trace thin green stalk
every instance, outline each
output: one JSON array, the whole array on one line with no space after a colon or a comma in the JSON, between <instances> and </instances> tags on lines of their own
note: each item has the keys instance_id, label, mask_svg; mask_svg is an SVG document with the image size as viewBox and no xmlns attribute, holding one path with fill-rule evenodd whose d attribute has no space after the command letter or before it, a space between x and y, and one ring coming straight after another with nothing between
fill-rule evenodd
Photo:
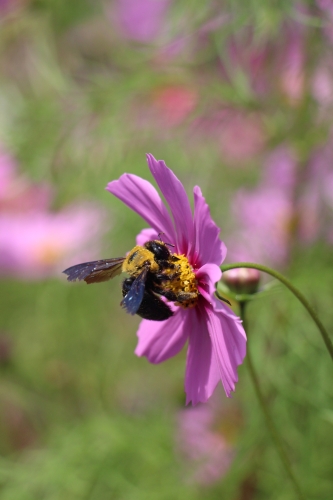
<instances>
[{"instance_id":1,"label":"thin green stalk","mask_svg":"<svg viewBox=\"0 0 333 500\"><path fill-rule=\"evenodd\" d=\"M260 406L265 418L267 427L269 431L277 452L288 476L294 488L296 495L299 500L305 500L305 499L297 480L293 472L289 458L285 451L282 441L273 421L268 408L262 391L259 382L259 378L255 370L250 350L248 344L247 351L246 360L250 375L255 391ZM244 328L248 335L248 327L245 314L246 302L243 301L239 303L240 305L240 315L243 321Z\"/></svg>"},{"instance_id":2,"label":"thin green stalk","mask_svg":"<svg viewBox=\"0 0 333 500\"><path fill-rule=\"evenodd\" d=\"M298 299L307 310L310 315L317 326L320 332L327 349L333 361L333 345L328 333L323 325L320 320L317 314L307 300L299 290L284 276L278 272L266 266L258 264L245 262L241 262L221 266L222 271L227 271L231 269L240 268L251 268L259 270L264 272L272 276L277 279L285 285Z\"/></svg>"}]
</instances>

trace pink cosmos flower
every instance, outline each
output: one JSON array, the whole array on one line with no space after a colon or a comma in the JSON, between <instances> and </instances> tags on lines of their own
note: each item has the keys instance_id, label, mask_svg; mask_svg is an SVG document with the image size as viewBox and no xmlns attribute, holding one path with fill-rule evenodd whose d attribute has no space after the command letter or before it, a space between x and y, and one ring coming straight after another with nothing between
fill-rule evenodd
<instances>
[{"instance_id":1,"label":"pink cosmos flower","mask_svg":"<svg viewBox=\"0 0 333 500\"><path fill-rule=\"evenodd\" d=\"M228 398L237 381L237 366L242 363L246 350L246 337L241 321L226 305L215 298L215 284L221 277L220 266L226 255L226 247L219 237L220 230L211 218L209 208L198 186L194 187L194 215L184 188L179 180L163 161L158 161L149 153L147 157L149 167L170 209L171 216L155 188L146 180L131 174L123 174L120 179L109 183L107 189L143 218L150 225L150 229L145 229L137 236L137 243L142 244L149 240L158 238L158 233L163 232L165 241L174 245L174 253L185 255L193 270L200 295L195 306L191 308L173 307L174 315L162 322L142 320L138 332L138 344L135 352L139 356L146 356L151 363L160 363L175 355L188 343L185 383L186 403L196 404L207 400L211 396L220 379Z\"/></svg>"},{"instance_id":2,"label":"pink cosmos flower","mask_svg":"<svg viewBox=\"0 0 333 500\"><path fill-rule=\"evenodd\" d=\"M249 114L242 113L235 110L230 109L225 112L225 119L221 124L220 135L219 140L221 152L224 159L238 166L254 158L264 147L266 138L262 118L258 115L253 113Z\"/></svg>"},{"instance_id":3,"label":"pink cosmos flower","mask_svg":"<svg viewBox=\"0 0 333 500\"><path fill-rule=\"evenodd\" d=\"M197 104L198 96L196 90L180 85L170 85L155 89L153 93L153 105L156 110L159 120L164 127L168 126L171 127L179 125L193 110Z\"/></svg>"},{"instance_id":4,"label":"pink cosmos flower","mask_svg":"<svg viewBox=\"0 0 333 500\"><path fill-rule=\"evenodd\" d=\"M80 260L89 260L98 255L100 236L103 230L104 213L97 207L87 203L70 206L57 213L50 213L41 211L21 213L0 213L0 275L7 276L16 276L21 279L39 279L54 275L59 277L61 269L68 263L74 263Z\"/></svg>"},{"instance_id":5,"label":"pink cosmos flower","mask_svg":"<svg viewBox=\"0 0 333 500\"><path fill-rule=\"evenodd\" d=\"M24 4L28 3L28 0L0 0L0 17L3 17L19 9L24 6Z\"/></svg>"},{"instance_id":6,"label":"pink cosmos flower","mask_svg":"<svg viewBox=\"0 0 333 500\"><path fill-rule=\"evenodd\" d=\"M333 242L332 234L333 234L332 218L333 212L333 170L331 166L333 157L332 134L330 134L327 142L328 143L314 151L310 159L305 179L306 183L298 199L299 227L300 236L305 242L310 243L320 237L326 239L331 243Z\"/></svg>"},{"instance_id":7,"label":"pink cosmos flower","mask_svg":"<svg viewBox=\"0 0 333 500\"><path fill-rule=\"evenodd\" d=\"M293 202L297 163L293 153L289 148L281 146L271 153L268 157L262 182L254 190L240 189L235 195L232 207L234 214L237 229L230 238L230 252L232 260L241 261L250 261L268 263L275 265L285 264L288 258L295 214L295 208Z\"/></svg>"},{"instance_id":8,"label":"pink cosmos flower","mask_svg":"<svg viewBox=\"0 0 333 500\"><path fill-rule=\"evenodd\" d=\"M316 3L318 7L322 12L322 20L323 32L326 37L331 44L333 41L333 1L331 0L317 0Z\"/></svg>"},{"instance_id":9,"label":"pink cosmos flower","mask_svg":"<svg viewBox=\"0 0 333 500\"><path fill-rule=\"evenodd\" d=\"M52 190L50 186L45 184L37 184L33 183L23 175L17 172L16 163L14 159L0 144L0 213L6 212L10 213L15 212L23 212L41 210L45 210L49 208L52 197Z\"/></svg>"},{"instance_id":10,"label":"pink cosmos flower","mask_svg":"<svg viewBox=\"0 0 333 500\"><path fill-rule=\"evenodd\" d=\"M169 0L145 0L138 2L135 0L117 0L115 3L114 14L118 30L119 28L124 36L130 39L144 43L152 43L161 31L164 20L169 4Z\"/></svg>"},{"instance_id":11,"label":"pink cosmos flower","mask_svg":"<svg viewBox=\"0 0 333 500\"><path fill-rule=\"evenodd\" d=\"M322 62L318 66L315 71L313 75L312 82L312 95L321 106L326 110L329 105L330 110L333 100L333 73L332 62L331 58L324 58Z\"/></svg>"},{"instance_id":12,"label":"pink cosmos flower","mask_svg":"<svg viewBox=\"0 0 333 500\"><path fill-rule=\"evenodd\" d=\"M292 205L289 199L282 193L274 188L260 187L252 191L242 189L236 193L233 205L233 209L237 223L239 228L230 240L231 242L231 255L232 260L241 261L249 260L255 262L271 263L277 265L285 264L289 254L290 227L292 218Z\"/></svg>"},{"instance_id":13,"label":"pink cosmos flower","mask_svg":"<svg viewBox=\"0 0 333 500\"><path fill-rule=\"evenodd\" d=\"M223 107L217 110L210 110L201 116L194 119L189 129L190 132L189 137L193 143L193 135L196 140L207 140L217 144L224 162L228 163L235 168L242 168L247 167L254 158L260 154L264 147L266 142L266 133L263 120L260 114L256 113L246 113L231 107Z\"/></svg>"},{"instance_id":14,"label":"pink cosmos flower","mask_svg":"<svg viewBox=\"0 0 333 500\"><path fill-rule=\"evenodd\" d=\"M291 26L285 27L284 34L286 43L280 64L279 76L281 89L288 99L291 105L297 105L303 97L305 89L305 72L304 68L305 64L305 52L304 27L299 23L293 23Z\"/></svg>"}]
</instances>

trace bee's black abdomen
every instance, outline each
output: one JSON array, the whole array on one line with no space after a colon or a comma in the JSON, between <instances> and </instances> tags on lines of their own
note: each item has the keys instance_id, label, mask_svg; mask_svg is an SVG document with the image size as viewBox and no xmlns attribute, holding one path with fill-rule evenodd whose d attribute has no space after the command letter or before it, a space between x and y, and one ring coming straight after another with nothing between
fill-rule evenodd
<instances>
[{"instance_id":1,"label":"bee's black abdomen","mask_svg":"<svg viewBox=\"0 0 333 500\"><path fill-rule=\"evenodd\" d=\"M163 321L169 318L173 315L172 311L166 303L162 301L159 297L149 290L146 289L141 303L136 313L138 315L144 319L156 321ZM134 281L134 278L128 278L124 280L122 287L122 294L124 298L130 290Z\"/></svg>"},{"instance_id":2,"label":"bee's black abdomen","mask_svg":"<svg viewBox=\"0 0 333 500\"><path fill-rule=\"evenodd\" d=\"M138 311L137 310L137 314L144 319L158 321L163 321L171 317L173 313L169 306L158 297L152 293L148 292L145 292L144 298Z\"/></svg>"}]
</instances>

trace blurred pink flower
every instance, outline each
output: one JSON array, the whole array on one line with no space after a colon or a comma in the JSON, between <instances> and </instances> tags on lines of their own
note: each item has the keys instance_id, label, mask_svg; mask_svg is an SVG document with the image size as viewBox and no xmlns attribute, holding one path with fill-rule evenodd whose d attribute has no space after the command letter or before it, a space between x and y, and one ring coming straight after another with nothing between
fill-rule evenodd
<instances>
[{"instance_id":1,"label":"blurred pink flower","mask_svg":"<svg viewBox=\"0 0 333 500\"><path fill-rule=\"evenodd\" d=\"M293 196L297 181L296 171L297 165L296 157L292 149L284 146L280 146L271 152L267 158L264 167L262 183L263 187L276 188L284 192L285 196L289 198Z\"/></svg>"},{"instance_id":2,"label":"blurred pink flower","mask_svg":"<svg viewBox=\"0 0 333 500\"><path fill-rule=\"evenodd\" d=\"M98 252L98 242L103 226L103 211L89 204L68 207L57 213L49 213L40 211L23 213L0 213L0 274L4 276L13 276L24 279L38 279L53 275L59 275L64 266L80 260L84 261L96 256Z\"/></svg>"},{"instance_id":3,"label":"blurred pink flower","mask_svg":"<svg viewBox=\"0 0 333 500\"><path fill-rule=\"evenodd\" d=\"M180 85L172 85L163 87L154 90L153 95L153 104L156 110L157 117L163 127L168 126L170 127L179 125L193 110L195 107L198 99L197 92L193 89Z\"/></svg>"},{"instance_id":4,"label":"blurred pink flower","mask_svg":"<svg viewBox=\"0 0 333 500\"><path fill-rule=\"evenodd\" d=\"M291 151L285 148L279 148L271 154L267 161L266 169L263 181L256 189L251 190L241 189L236 193L233 203L233 209L235 217L235 227L238 228L230 238L229 251L229 256L232 260L243 261L251 261L263 263L278 264L284 264L288 257L290 239L294 218L293 192L296 180L296 161Z\"/></svg>"},{"instance_id":5,"label":"blurred pink flower","mask_svg":"<svg viewBox=\"0 0 333 500\"><path fill-rule=\"evenodd\" d=\"M319 237L326 239L333 244L333 170L332 166L333 160L333 146L332 137L330 134L327 144L314 152L309 162L309 167L304 180L305 185L300 194L298 201L299 225L300 237L309 244Z\"/></svg>"},{"instance_id":6,"label":"blurred pink flower","mask_svg":"<svg viewBox=\"0 0 333 500\"><path fill-rule=\"evenodd\" d=\"M25 178L22 177L15 179L15 182L11 184L2 197L0 194L0 212L16 212L39 211L46 211L49 207L53 196L51 187L45 184L40 184L38 185L29 183Z\"/></svg>"},{"instance_id":7,"label":"blurred pink flower","mask_svg":"<svg viewBox=\"0 0 333 500\"><path fill-rule=\"evenodd\" d=\"M163 24L170 0L140 0L139 2L135 0L116 0L112 14L117 28L121 32L124 37L140 42L147 43L153 42L160 32Z\"/></svg>"},{"instance_id":8,"label":"blurred pink flower","mask_svg":"<svg viewBox=\"0 0 333 500\"><path fill-rule=\"evenodd\" d=\"M227 433L217 427L223 417L210 402L205 405L199 405L194 408L188 408L179 412L177 421L176 444L176 449L183 459L189 470L186 476L188 481L202 485L210 485L223 478L229 469L235 457L235 449L230 439L230 424L235 426L235 422L231 420L235 415L229 415L230 422Z\"/></svg>"},{"instance_id":9,"label":"blurred pink flower","mask_svg":"<svg viewBox=\"0 0 333 500\"><path fill-rule=\"evenodd\" d=\"M159 363L177 354L188 340L187 361L185 383L186 401L195 404L206 401L212 394L217 384L221 380L227 396L234 390L237 379L237 366L242 363L246 349L246 336L240 320L226 305L215 298L215 283L221 279L220 266L226 256L226 248L219 238L220 231L211 218L209 209L198 185L194 189L194 216L187 196L182 184L162 160L157 161L151 154L147 155L149 168L169 206L173 220L155 188L147 181L131 174L123 174L120 179L109 183L107 189L143 218L152 227L142 231L137 238L137 243L142 244L146 241L158 238L158 233L163 232L165 241L173 244L175 253L182 254L187 258L195 276L196 284L199 294L198 301L194 307L185 308L174 306L174 315L162 322L142 320L138 332L139 341L136 350L137 356L146 356L151 363Z\"/></svg>"},{"instance_id":10,"label":"blurred pink flower","mask_svg":"<svg viewBox=\"0 0 333 500\"><path fill-rule=\"evenodd\" d=\"M233 33L225 42L225 50L221 52L223 56L218 63L222 79L235 89L237 94L243 95L247 99L260 99L265 98L277 92L285 95L291 105L297 104L303 96L305 89L305 76L304 72L305 58L305 29L302 22L288 20L281 24L279 36L275 39L267 34L259 35L253 28L246 26ZM304 8L296 7L297 11L304 15Z\"/></svg>"},{"instance_id":11,"label":"blurred pink flower","mask_svg":"<svg viewBox=\"0 0 333 500\"><path fill-rule=\"evenodd\" d=\"M24 5L28 3L29 0L0 0L0 17L4 16L17 10L24 6Z\"/></svg>"},{"instance_id":12,"label":"blurred pink flower","mask_svg":"<svg viewBox=\"0 0 333 500\"><path fill-rule=\"evenodd\" d=\"M272 188L259 188L250 192L241 189L236 195L233 205L236 217L241 223L241 228L237 233L236 238L236 242L231 241L231 251L232 259L238 261L252 261L262 263L269 263L280 264L285 262L288 256L289 244L289 225L292 208L291 202L280 192Z\"/></svg>"},{"instance_id":13,"label":"blurred pink flower","mask_svg":"<svg viewBox=\"0 0 333 500\"><path fill-rule=\"evenodd\" d=\"M333 16L333 0L317 0L316 3L318 6L318 7L324 11L331 13Z\"/></svg>"},{"instance_id":14,"label":"blurred pink flower","mask_svg":"<svg viewBox=\"0 0 333 500\"><path fill-rule=\"evenodd\" d=\"M333 42L333 1L331 0L317 0L316 3L320 10L322 11L323 15L322 21L323 31L327 38L332 44Z\"/></svg>"},{"instance_id":15,"label":"blurred pink flower","mask_svg":"<svg viewBox=\"0 0 333 500\"><path fill-rule=\"evenodd\" d=\"M218 147L221 153L223 160L235 167L239 168L246 167L253 158L260 154L266 142L266 134L263 120L259 113L242 111L229 107L216 110L209 110L206 114L199 117L193 121L189 131L189 136L191 143L204 140L213 141Z\"/></svg>"},{"instance_id":16,"label":"blurred pink flower","mask_svg":"<svg viewBox=\"0 0 333 500\"><path fill-rule=\"evenodd\" d=\"M27 178L22 175L17 173L16 164L13 158L6 152L0 148L0 213L7 212L24 212L32 210L46 210L50 205L52 198L52 191L51 187L45 184L32 184Z\"/></svg>"},{"instance_id":17,"label":"blurred pink flower","mask_svg":"<svg viewBox=\"0 0 333 500\"><path fill-rule=\"evenodd\" d=\"M247 114L233 110L228 110L221 125L219 141L222 154L226 160L239 165L240 163L251 159L261 151L265 143L265 134L262 120L258 114L251 113Z\"/></svg>"},{"instance_id":18,"label":"blurred pink flower","mask_svg":"<svg viewBox=\"0 0 333 500\"><path fill-rule=\"evenodd\" d=\"M238 36L231 36L226 45L226 50L225 54L226 60L221 60L219 66L223 77L232 84L240 78L247 83L248 89L253 91L259 96L264 95L267 91L269 86L266 72L267 61L271 56L268 44L263 41L259 44L251 29L246 28L236 34Z\"/></svg>"},{"instance_id":19,"label":"blurred pink flower","mask_svg":"<svg viewBox=\"0 0 333 500\"><path fill-rule=\"evenodd\" d=\"M332 104L333 98L333 72L332 63L331 59L327 59L322 62L316 69L313 76L312 85L312 93L314 97L322 106L326 106Z\"/></svg>"},{"instance_id":20,"label":"blurred pink flower","mask_svg":"<svg viewBox=\"0 0 333 500\"><path fill-rule=\"evenodd\" d=\"M196 106L198 101L198 92L194 87L184 84L174 82L169 84L161 85L155 87L147 93L140 95L133 99L130 109L130 120L136 130L138 128L147 130L151 133L157 133L159 138L166 134L169 135L169 130L182 124L185 120L189 118Z\"/></svg>"},{"instance_id":21,"label":"blurred pink flower","mask_svg":"<svg viewBox=\"0 0 333 500\"><path fill-rule=\"evenodd\" d=\"M284 93L292 105L297 105L304 95L305 87L305 75L304 71L305 61L304 34L304 27L299 23L294 22L291 26L286 27L284 31L285 43L284 51L282 54L282 60L278 69L281 88Z\"/></svg>"}]
</instances>

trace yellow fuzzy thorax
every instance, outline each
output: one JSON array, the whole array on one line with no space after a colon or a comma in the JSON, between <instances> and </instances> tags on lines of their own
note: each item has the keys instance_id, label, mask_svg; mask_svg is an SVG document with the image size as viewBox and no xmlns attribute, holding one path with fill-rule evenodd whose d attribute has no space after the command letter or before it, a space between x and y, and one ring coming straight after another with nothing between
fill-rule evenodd
<instances>
[{"instance_id":1,"label":"yellow fuzzy thorax","mask_svg":"<svg viewBox=\"0 0 333 500\"><path fill-rule=\"evenodd\" d=\"M136 278L141 272L146 263L149 263L150 270L155 273L158 272L159 268L158 264L154 261L154 254L146 248L137 245L128 253L123 263L122 268L122 272L126 272L130 274Z\"/></svg>"},{"instance_id":2,"label":"yellow fuzzy thorax","mask_svg":"<svg viewBox=\"0 0 333 500\"><path fill-rule=\"evenodd\" d=\"M194 307L197 303L198 298L199 294L197 286L197 281L193 269L185 255L173 254L173 258L178 260L175 260L175 265L177 269L177 277L169 281L167 287L169 289L177 295L181 295L185 297L188 293L189 296L187 300L183 300L180 302L175 302L175 305L180 306L184 308ZM174 271L170 269L170 275Z\"/></svg>"}]
</instances>

